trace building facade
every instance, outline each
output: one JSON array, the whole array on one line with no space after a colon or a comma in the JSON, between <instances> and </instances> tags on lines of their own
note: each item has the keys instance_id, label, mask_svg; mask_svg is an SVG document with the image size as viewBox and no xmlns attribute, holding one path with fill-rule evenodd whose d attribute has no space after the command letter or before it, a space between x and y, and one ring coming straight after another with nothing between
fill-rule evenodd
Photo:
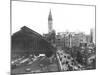
<instances>
[{"instance_id":1,"label":"building facade","mask_svg":"<svg viewBox=\"0 0 100 75\"><path fill-rule=\"evenodd\" d=\"M79 47L80 46L80 43L86 43L90 41L90 38L88 39L88 41L87 41L87 35L85 35L84 33L74 33L74 32L61 32L61 33L59 33L56 35L56 45L61 47L69 47L70 49L71 47ZM90 36L89 37L90 37Z\"/></svg>"}]
</instances>

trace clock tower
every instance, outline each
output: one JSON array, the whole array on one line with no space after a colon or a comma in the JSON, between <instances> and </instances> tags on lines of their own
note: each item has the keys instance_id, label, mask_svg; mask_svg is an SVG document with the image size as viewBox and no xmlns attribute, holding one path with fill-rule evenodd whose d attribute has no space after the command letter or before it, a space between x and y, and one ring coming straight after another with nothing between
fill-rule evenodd
<instances>
[{"instance_id":1,"label":"clock tower","mask_svg":"<svg viewBox=\"0 0 100 75\"><path fill-rule=\"evenodd\" d=\"M53 29L52 28L53 21L52 16L51 10L50 10L48 18L48 32L51 33Z\"/></svg>"}]
</instances>

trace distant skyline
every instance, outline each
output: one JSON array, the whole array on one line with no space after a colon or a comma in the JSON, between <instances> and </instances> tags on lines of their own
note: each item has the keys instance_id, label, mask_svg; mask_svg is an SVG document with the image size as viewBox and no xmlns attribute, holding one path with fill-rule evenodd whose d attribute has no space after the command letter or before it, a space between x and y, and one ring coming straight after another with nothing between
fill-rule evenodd
<instances>
[{"instance_id":1,"label":"distant skyline","mask_svg":"<svg viewBox=\"0 0 100 75\"><path fill-rule=\"evenodd\" d=\"M43 3L26 2L22 2L12 1L12 34L18 31L21 27L26 26L30 28L35 31L36 31L41 34L46 33L48 33L48 17L50 9L51 9L52 16L53 20L53 29L57 32L67 32L65 31L74 32L84 32L86 34L90 34L90 28L95 29L95 7L87 6L70 5L51 4Z\"/></svg>"}]
</instances>

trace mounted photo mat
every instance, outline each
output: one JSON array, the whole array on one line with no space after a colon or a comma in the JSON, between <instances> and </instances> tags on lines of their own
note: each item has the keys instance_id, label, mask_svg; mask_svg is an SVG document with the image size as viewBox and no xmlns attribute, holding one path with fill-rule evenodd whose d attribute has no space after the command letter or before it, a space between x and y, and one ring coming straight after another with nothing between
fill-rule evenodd
<instances>
[{"instance_id":1,"label":"mounted photo mat","mask_svg":"<svg viewBox=\"0 0 100 75\"><path fill-rule=\"evenodd\" d=\"M73 71L92 70L96 69L96 7L95 5L75 4L65 3L47 2L24 0L11 0L11 8L10 6L11 12L11 19L10 17L11 23L11 71L11 75L26 74L42 73L57 72Z\"/></svg>"}]
</instances>

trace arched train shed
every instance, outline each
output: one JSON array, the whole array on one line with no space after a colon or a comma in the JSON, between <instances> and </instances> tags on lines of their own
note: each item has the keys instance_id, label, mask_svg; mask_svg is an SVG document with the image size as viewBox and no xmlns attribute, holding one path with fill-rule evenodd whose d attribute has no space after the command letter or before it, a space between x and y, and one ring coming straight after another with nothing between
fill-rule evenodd
<instances>
[{"instance_id":1,"label":"arched train shed","mask_svg":"<svg viewBox=\"0 0 100 75\"><path fill-rule=\"evenodd\" d=\"M40 54L46 54L47 57L49 57L53 54L55 53L56 49L43 37L41 36L43 35L41 35L33 30L32 30L29 28L25 26L21 28L22 29L12 35L11 38L11 51L12 57L11 55L12 58L18 56L24 56L22 55L27 56L31 54L39 55Z\"/></svg>"}]
</instances>

